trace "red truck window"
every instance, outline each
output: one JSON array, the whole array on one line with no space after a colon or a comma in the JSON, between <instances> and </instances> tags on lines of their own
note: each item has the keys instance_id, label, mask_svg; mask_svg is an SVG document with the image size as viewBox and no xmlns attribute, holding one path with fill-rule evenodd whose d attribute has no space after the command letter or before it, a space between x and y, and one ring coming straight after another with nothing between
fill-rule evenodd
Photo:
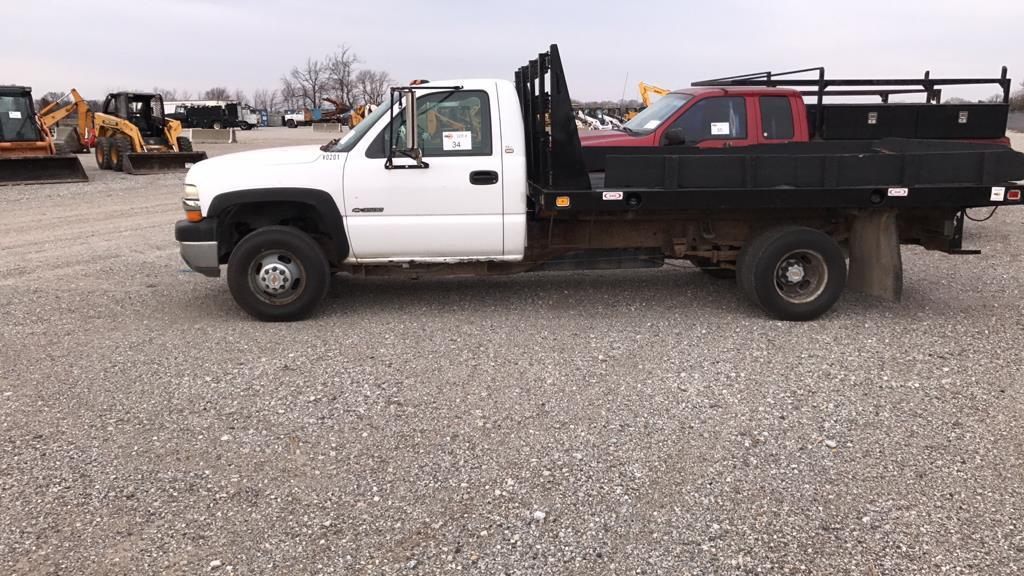
<instances>
[{"instance_id":1,"label":"red truck window","mask_svg":"<svg viewBox=\"0 0 1024 576\"><path fill-rule=\"evenodd\" d=\"M746 109L745 99L741 97L712 97L698 101L678 119L673 124L670 129L677 128L682 128L688 143L697 143L709 140L724 140L745 139L747 134Z\"/></svg>"},{"instance_id":2,"label":"red truck window","mask_svg":"<svg viewBox=\"0 0 1024 576\"><path fill-rule=\"evenodd\" d=\"M794 135L793 115L789 98L785 96L761 96L760 101L762 132L762 137L767 140L779 140L792 139Z\"/></svg>"}]
</instances>

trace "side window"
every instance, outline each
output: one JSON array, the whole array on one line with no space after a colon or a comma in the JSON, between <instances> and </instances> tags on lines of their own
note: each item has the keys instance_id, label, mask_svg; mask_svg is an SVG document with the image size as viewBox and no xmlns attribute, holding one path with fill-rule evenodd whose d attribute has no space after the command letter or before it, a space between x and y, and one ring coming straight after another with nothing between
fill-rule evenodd
<instances>
[{"instance_id":1,"label":"side window","mask_svg":"<svg viewBox=\"0 0 1024 576\"><path fill-rule=\"evenodd\" d=\"M417 98L417 113L418 143L425 157L458 156L488 156L492 154L491 122L488 95L485 91L462 91L427 93ZM403 116L395 116L395 127L387 126L368 149L367 156L385 158L390 147L392 131L394 132L398 146L404 147L406 128Z\"/></svg>"},{"instance_id":2,"label":"side window","mask_svg":"<svg viewBox=\"0 0 1024 576\"><path fill-rule=\"evenodd\" d=\"M789 98L784 96L762 96L760 100L762 130L764 139L773 140L790 139L794 137L793 115Z\"/></svg>"},{"instance_id":3,"label":"side window","mask_svg":"<svg viewBox=\"0 0 1024 576\"><path fill-rule=\"evenodd\" d=\"M679 118L674 122L671 128L682 128L687 142L695 144L699 142L709 140L744 139L747 135L746 106L744 97L712 97L698 101Z\"/></svg>"}]
</instances>

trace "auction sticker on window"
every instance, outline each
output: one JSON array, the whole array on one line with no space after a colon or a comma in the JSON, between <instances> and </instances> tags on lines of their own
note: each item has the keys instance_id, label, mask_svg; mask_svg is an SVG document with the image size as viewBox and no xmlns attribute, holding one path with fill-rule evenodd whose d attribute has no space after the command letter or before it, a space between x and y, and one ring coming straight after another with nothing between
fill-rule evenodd
<instances>
[{"instance_id":1,"label":"auction sticker on window","mask_svg":"<svg viewBox=\"0 0 1024 576\"><path fill-rule=\"evenodd\" d=\"M730 123L726 122L713 122L710 126L710 133L715 136L722 135L729 135L731 131L730 128Z\"/></svg>"},{"instance_id":2,"label":"auction sticker on window","mask_svg":"<svg viewBox=\"0 0 1024 576\"><path fill-rule=\"evenodd\" d=\"M469 131L447 131L442 133L443 145L443 150L448 151L467 151L472 149L472 133Z\"/></svg>"},{"instance_id":3,"label":"auction sticker on window","mask_svg":"<svg viewBox=\"0 0 1024 576\"><path fill-rule=\"evenodd\" d=\"M19 111L9 111L8 116L9 114L9 118L14 119L21 119L23 114Z\"/></svg>"}]
</instances>

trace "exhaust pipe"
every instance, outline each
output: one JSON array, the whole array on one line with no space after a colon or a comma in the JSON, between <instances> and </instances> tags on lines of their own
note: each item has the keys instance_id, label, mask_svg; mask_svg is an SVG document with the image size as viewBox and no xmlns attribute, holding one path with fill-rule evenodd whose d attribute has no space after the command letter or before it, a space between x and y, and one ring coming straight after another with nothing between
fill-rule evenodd
<instances>
[{"instance_id":1,"label":"exhaust pipe","mask_svg":"<svg viewBox=\"0 0 1024 576\"><path fill-rule=\"evenodd\" d=\"M182 172L187 171L192 165L208 158L206 152L155 152L151 153L134 153L126 154L123 159L123 169L125 173L137 175Z\"/></svg>"},{"instance_id":2,"label":"exhaust pipe","mask_svg":"<svg viewBox=\"0 0 1024 576\"><path fill-rule=\"evenodd\" d=\"M81 163L77 157L70 155L48 156L9 158L0 158L0 185L12 185L57 183L88 182L88 177Z\"/></svg>"}]
</instances>

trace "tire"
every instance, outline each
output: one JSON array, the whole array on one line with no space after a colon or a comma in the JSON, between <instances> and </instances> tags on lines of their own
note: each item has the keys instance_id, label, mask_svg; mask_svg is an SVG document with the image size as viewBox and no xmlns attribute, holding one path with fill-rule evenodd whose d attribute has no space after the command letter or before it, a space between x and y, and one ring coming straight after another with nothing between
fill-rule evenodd
<instances>
[{"instance_id":1,"label":"tire","mask_svg":"<svg viewBox=\"0 0 1024 576\"><path fill-rule=\"evenodd\" d=\"M223 124L219 121L215 121L212 125L212 129L219 130L223 128Z\"/></svg>"},{"instance_id":2,"label":"tire","mask_svg":"<svg viewBox=\"0 0 1024 576\"><path fill-rule=\"evenodd\" d=\"M286 126L291 129L293 129L297 127L296 121L292 119L288 119L286 122Z\"/></svg>"},{"instance_id":3,"label":"tire","mask_svg":"<svg viewBox=\"0 0 1024 576\"><path fill-rule=\"evenodd\" d=\"M239 128L244 131L247 131L252 129L252 125L247 122L242 122L239 124Z\"/></svg>"},{"instance_id":4,"label":"tire","mask_svg":"<svg viewBox=\"0 0 1024 576\"><path fill-rule=\"evenodd\" d=\"M737 274L742 292L752 301L773 317L789 321L808 321L823 315L837 302L845 287L847 270L845 256L839 245L829 236L819 231L804 227L788 226L765 231L756 236L741 250L737 266Z\"/></svg>"},{"instance_id":5,"label":"tire","mask_svg":"<svg viewBox=\"0 0 1024 576\"><path fill-rule=\"evenodd\" d=\"M126 155L132 153L133 149L131 141L127 136L119 135L113 138L111 142L109 158L111 169L120 172L124 170L124 159Z\"/></svg>"},{"instance_id":6,"label":"tire","mask_svg":"<svg viewBox=\"0 0 1024 576\"><path fill-rule=\"evenodd\" d=\"M111 140L106 137L100 137L96 140L94 148L95 156L98 168L102 170L111 170L110 158Z\"/></svg>"},{"instance_id":7,"label":"tire","mask_svg":"<svg viewBox=\"0 0 1024 576\"><path fill-rule=\"evenodd\" d=\"M189 138L183 136L179 136L176 140L178 151L183 153L186 152L193 152L193 147L191 142Z\"/></svg>"},{"instance_id":8,"label":"tire","mask_svg":"<svg viewBox=\"0 0 1024 576\"><path fill-rule=\"evenodd\" d=\"M329 265L322 249L311 237L295 228L284 226L268 226L259 229L243 238L233 250L228 263L227 278L230 291L237 304L250 315L262 321L294 321L307 317L317 306L327 293L331 276Z\"/></svg>"}]
</instances>

